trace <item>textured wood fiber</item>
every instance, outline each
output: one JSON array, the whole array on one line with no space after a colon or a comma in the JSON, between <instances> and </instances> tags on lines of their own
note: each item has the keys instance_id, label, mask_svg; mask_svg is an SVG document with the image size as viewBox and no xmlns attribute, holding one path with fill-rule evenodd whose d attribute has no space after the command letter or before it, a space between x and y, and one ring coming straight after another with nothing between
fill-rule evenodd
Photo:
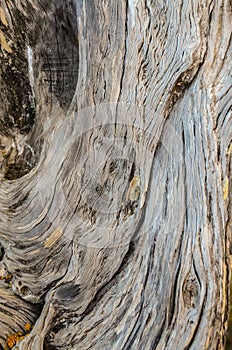
<instances>
[{"instance_id":1,"label":"textured wood fiber","mask_svg":"<svg viewBox=\"0 0 232 350\"><path fill-rule=\"evenodd\" d=\"M232 151L231 104L231 31L232 9L230 0L121 1L77 0L1 0L0 17L1 68L0 148L1 174L0 199L1 285L0 313L1 317L0 344L5 349L7 337L21 329L25 323L35 323L31 333L13 348L22 350L59 349L103 350L139 349L146 350L223 349L228 321L229 279L231 263L231 155ZM9 284L6 280L9 273L13 277Z\"/></svg>"}]
</instances>

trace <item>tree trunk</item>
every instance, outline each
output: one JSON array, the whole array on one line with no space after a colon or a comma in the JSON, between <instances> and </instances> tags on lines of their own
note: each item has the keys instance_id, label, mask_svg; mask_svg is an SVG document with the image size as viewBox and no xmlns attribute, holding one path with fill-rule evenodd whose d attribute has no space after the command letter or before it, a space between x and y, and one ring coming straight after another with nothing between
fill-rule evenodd
<instances>
[{"instance_id":1,"label":"tree trunk","mask_svg":"<svg viewBox=\"0 0 232 350\"><path fill-rule=\"evenodd\" d=\"M1 0L0 15L1 66L0 155L1 168L0 207L1 276L0 293L0 343L3 348L37 350L44 349L145 350L224 349L228 318L231 240L231 170L232 138L231 117L232 83L231 36L232 5L230 0L192 1L126 0Z\"/></svg>"}]
</instances>

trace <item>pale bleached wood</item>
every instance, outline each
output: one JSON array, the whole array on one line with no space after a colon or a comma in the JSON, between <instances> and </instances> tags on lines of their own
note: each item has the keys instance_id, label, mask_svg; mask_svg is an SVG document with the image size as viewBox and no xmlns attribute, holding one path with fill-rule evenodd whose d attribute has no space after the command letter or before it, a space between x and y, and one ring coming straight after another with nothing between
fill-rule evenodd
<instances>
[{"instance_id":1,"label":"pale bleached wood","mask_svg":"<svg viewBox=\"0 0 232 350\"><path fill-rule=\"evenodd\" d=\"M231 231L231 96L231 2L222 0L206 1L197 0L187 1L76 1L1 0L2 35L1 46L2 69L1 74L1 135L0 240L5 252L2 260L12 277L9 309L21 300L24 319L29 308L30 322L37 320L30 335L17 345L14 349L96 349L136 349L149 350L224 349L228 314ZM18 330L13 321L3 317L4 328L0 340L4 348L6 336ZM35 304L39 305L41 312L39 316ZM18 86L12 82L19 78Z\"/></svg>"}]
</instances>

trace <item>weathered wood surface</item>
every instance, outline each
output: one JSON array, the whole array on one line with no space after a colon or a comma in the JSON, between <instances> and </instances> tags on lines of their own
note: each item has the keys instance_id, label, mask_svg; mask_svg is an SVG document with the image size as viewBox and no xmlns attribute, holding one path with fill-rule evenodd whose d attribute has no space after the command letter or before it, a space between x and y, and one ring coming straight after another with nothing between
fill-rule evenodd
<instances>
[{"instance_id":1,"label":"weathered wood surface","mask_svg":"<svg viewBox=\"0 0 232 350\"><path fill-rule=\"evenodd\" d=\"M231 105L232 91L231 31L232 9L230 0L121 1L85 0L1 0L0 14L1 76L0 113L1 136L0 241L2 246L1 269L2 274L0 308L0 344L5 349L7 336L23 330L25 323L36 323L30 335L16 345L13 349L75 349L116 350L220 349L224 348L228 311L231 230L231 156L232 150ZM7 282L10 273L12 280Z\"/></svg>"}]
</instances>

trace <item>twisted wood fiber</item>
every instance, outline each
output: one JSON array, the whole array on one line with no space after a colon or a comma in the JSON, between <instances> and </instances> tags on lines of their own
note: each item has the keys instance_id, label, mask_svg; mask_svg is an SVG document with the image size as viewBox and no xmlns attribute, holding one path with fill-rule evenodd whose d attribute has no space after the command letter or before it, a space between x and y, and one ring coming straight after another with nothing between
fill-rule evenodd
<instances>
[{"instance_id":1,"label":"twisted wood fiber","mask_svg":"<svg viewBox=\"0 0 232 350\"><path fill-rule=\"evenodd\" d=\"M36 0L2 0L0 13L1 71L1 107L0 111L1 139L0 234L1 252L0 345L6 349L6 338L21 330L26 323L35 324L30 334L15 345L14 349L33 350L45 349L146 350L223 349L227 325L231 234L231 96L231 2L227 0L124 1ZM11 281L5 281L10 273Z\"/></svg>"}]
</instances>

